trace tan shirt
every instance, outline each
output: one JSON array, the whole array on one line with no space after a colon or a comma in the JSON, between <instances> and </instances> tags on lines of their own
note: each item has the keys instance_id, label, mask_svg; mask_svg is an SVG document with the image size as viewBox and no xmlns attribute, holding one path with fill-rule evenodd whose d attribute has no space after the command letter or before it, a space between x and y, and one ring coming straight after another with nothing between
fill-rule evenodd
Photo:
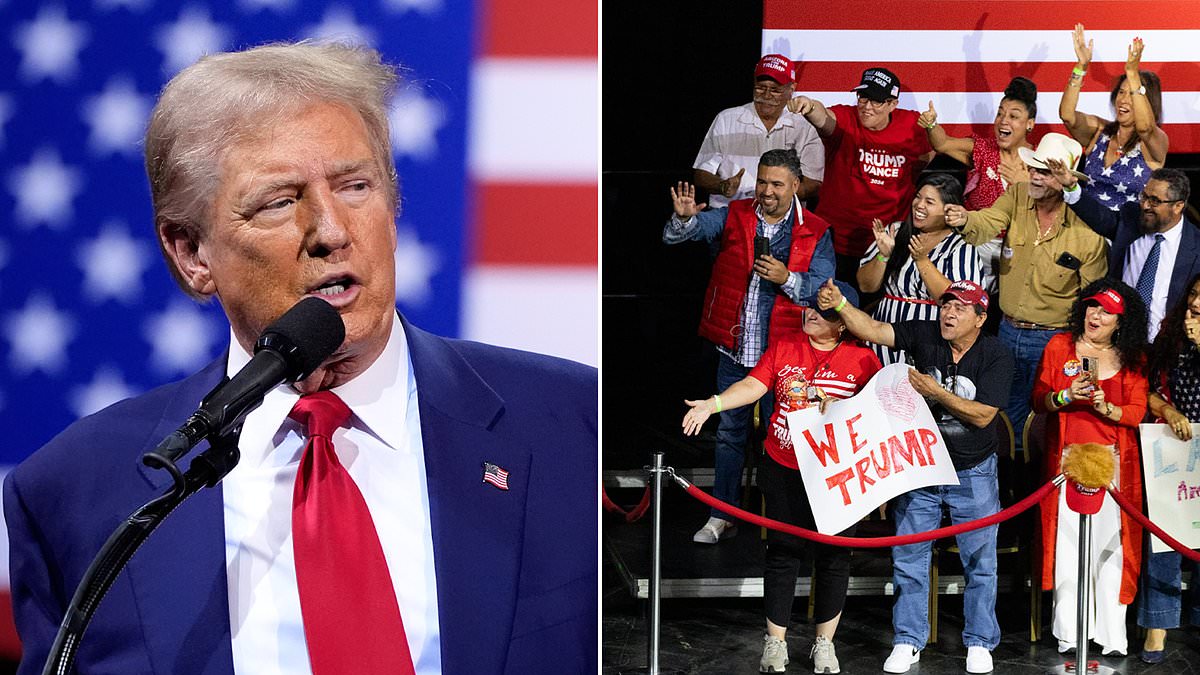
<instances>
[{"instance_id":1,"label":"tan shirt","mask_svg":"<svg viewBox=\"0 0 1200 675\"><path fill-rule=\"evenodd\" d=\"M1082 288L1106 274L1108 245L1105 239L1091 230L1075 213L1060 202L1054 226L1046 238L1039 239L1037 214L1034 200L1028 195L1028 182L1011 184L990 208L968 212L967 221L960 231L966 242L975 245L985 243L1007 228L1000 257L999 272L1000 306L1004 314L1014 320L1056 327L1067 327L1071 306ZM1063 253L1068 253L1079 261L1078 269L1073 270L1059 262Z\"/></svg>"}]
</instances>

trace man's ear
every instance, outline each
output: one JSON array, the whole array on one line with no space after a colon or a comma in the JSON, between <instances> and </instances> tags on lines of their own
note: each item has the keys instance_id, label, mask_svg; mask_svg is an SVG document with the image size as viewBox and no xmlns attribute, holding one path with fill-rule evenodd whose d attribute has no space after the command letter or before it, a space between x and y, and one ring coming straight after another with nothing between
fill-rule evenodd
<instances>
[{"instance_id":1,"label":"man's ear","mask_svg":"<svg viewBox=\"0 0 1200 675\"><path fill-rule=\"evenodd\" d=\"M210 268L198 234L195 229L176 223L159 221L157 228L161 246L172 267L173 276L186 287L192 295L202 298L213 295L216 291Z\"/></svg>"}]
</instances>

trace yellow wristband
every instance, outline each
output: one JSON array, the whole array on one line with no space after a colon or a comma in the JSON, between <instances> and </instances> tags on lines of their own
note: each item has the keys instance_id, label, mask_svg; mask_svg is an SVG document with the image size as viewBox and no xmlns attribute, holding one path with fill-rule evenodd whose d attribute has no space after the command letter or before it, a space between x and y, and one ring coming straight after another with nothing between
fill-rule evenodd
<instances>
[{"instance_id":1,"label":"yellow wristband","mask_svg":"<svg viewBox=\"0 0 1200 675\"><path fill-rule=\"evenodd\" d=\"M839 304L834 307L834 312L840 313L844 308L847 303L847 298L843 297Z\"/></svg>"},{"instance_id":2,"label":"yellow wristband","mask_svg":"<svg viewBox=\"0 0 1200 675\"><path fill-rule=\"evenodd\" d=\"M715 412L720 413L722 410L722 404L720 396L715 394L714 398L716 402Z\"/></svg>"},{"instance_id":3,"label":"yellow wristband","mask_svg":"<svg viewBox=\"0 0 1200 675\"><path fill-rule=\"evenodd\" d=\"M886 263L888 262L890 258L888 256L884 256L881 252L874 257L882 262Z\"/></svg>"}]
</instances>

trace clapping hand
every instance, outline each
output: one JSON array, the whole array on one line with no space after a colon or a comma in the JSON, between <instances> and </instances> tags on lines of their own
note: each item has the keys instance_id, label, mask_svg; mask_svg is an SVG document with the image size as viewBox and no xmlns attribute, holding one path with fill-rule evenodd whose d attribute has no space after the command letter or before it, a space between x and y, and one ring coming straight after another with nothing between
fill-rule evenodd
<instances>
[{"instance_id":1,"label":"clapping hand","mask_svg":"<svg viewBox=\"0 0 1200 675\"><path fill-rule=\"evenodd\" d=\"M923 260L928 260L928 252L925 247L920 233L914 232L909 241L908 247L910 255L915 264Z\"/></svg>"},{"instance_id":2,"label":"clapping hand","mask_svg":"<svg viewBox=\"0 0 1200 675\"><path fill-rule=\"evenodd\" d=\"M675 188L670 189L675 214L682 220L688 220L697 214L705 207L704 203L697 204L695 200L695 187L686 181L680 181Z\"/></svg>"},{"instance_id":3,"label":"clapping hand","mask_svg":"<svg viewBox=\"0 0 1200 675\"><path fill-rule=\"evenodd\" d=\"M818 306L822 311L831 309L838 305L844 298L839 288L834 284L832 279L829 279L819 288L817 296L817 302Z\"/></svg>"},{"instance_id":4,"label":"clapping hand","mask_svg":"<svg viewBox=\"0 0 1200 675\"><path fill-rule=\"evenodd\" d=\"M885 257L890 257L893 252L895 244L895 239L888 226L884 224L882 220L875 218L872 222L872 231L874 235L877 247L879 253Z\"/></svg>"}]
</instances>

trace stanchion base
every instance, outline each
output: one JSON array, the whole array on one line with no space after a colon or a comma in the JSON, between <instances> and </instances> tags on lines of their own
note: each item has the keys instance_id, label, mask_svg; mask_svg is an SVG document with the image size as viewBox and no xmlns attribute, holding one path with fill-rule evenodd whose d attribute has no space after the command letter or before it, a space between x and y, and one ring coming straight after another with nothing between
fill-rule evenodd
<instances>
[{"instance_id":1,"label":"stanchion base","mask_svg":"<svg viewBox=\"0 0 1200 675\"><path fill-rule=\"evenodd\" d=\"M652 675L649 666L629 669L623 669L618 671L618 675ZM686 671L666 669L660 668L657 672L657 675L686 675Z\"/></svg>"},{"instance_id":2,"label":"stanchion base","mask_svg":"<svg viewBox=\"0 0 1200 675\"><path fill-rule=\"evenodd\" d=\"M1067 662L1048 672L1055 675L1116 675L1119 671L1095 661L1088 660L1086 671L1076 673L1076 662Z\"/></svg>"}]
</instances>

